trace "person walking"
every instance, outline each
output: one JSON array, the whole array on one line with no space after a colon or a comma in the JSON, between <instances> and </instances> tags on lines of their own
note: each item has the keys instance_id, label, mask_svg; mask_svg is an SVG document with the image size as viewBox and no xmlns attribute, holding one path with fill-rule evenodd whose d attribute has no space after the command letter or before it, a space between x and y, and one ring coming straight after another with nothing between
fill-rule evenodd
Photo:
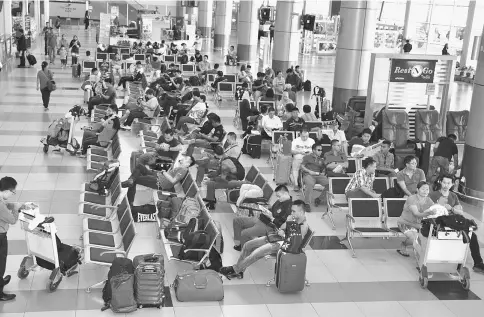
<instances>
[{"instance_id":1,"label":"person walking","mask_svg":"<svg viewBox=\"0 0 484 317\"><path fill-rule=\"evenodd\" d=\"M48 35L50 28L49 22L46 22L46 26L43 28L42 32L44 36L44 54L47 55L48 55L48 49L47 51L48 44L47 46L48 40Z\"/></svg>"},{"instance_id":2,"label":"person walking","mask_svg":"<svg viewBox=\"0 0 484 317\"><path fill-rule=\"evenodd\" d=\"M47 68L49 68L49 64L47 61L43 61L41 65L42 69L38 71L37 76L37 90L39 90L40 89L42 96L43 105L45 110L48 110L48 108L50 100L50 96L51 92L49 88L49 84L48 83L53 80L53 76L54 74Z\"/></svg>"},{"instance_id":3,"label":"person walking","mask_svg":"<svg viewBox=\"0 0 484 317\"><path fill-rule=\"evenodd\" d=\"M20 65L19 63L18 67L24 67L26 66L25 61L25 52L27 48L26 40L23 29L19 29L19 35L17 38L17 51L19 52L20 60Z\"/></svg>"},{"instance_id":4,"label":"person walking","mask_svg":"<svg viewBox=\"0 0 484 317\"><path fill-rule=\"evenodd\" d=\"M413 47L412 48L412 44L410 44L410 40L407 39L405 44L403 46L403 51L404 53L409 54L411 51Z\"/></svg>"},{"instance_id":5,"label":"person walking","mask_svg":"<svg viewBox=\"0 0 484 317\"><path fill-rule=\"evenodd\" d=\"M72 65L73 65L78 63L79 49L81 46L77 36L75 34L69 45L70 51L71 49Z\"/></svg>"},{"instance_id":6,"label":"person walking","mask_svg":"<svg viewBox=\"0 0 484 317\"><path fill-rule=\"evenodd\" d=\"M10 225L14 225L18 221L19 215L20 203L7 203L7 199L16 194L17 181L13 178L7 176L0 179L0 301L9 301L15 299L17 295L4 293L4 287L11 281L11 276L9 275L4 276L6 269L6 265L8 253L8 244L7 233Z\"/></svg>"},{"instance_id":7,"label":"person walking","mask_svg":"<svg viewBox=\"0 0 484 317\"><path fill-rule=\"evenodd\" d=\"M88 9L87 11L86 9L84 21L85 26L85 30L87 30L89 28L90 16Z\"/></svg>"},{"instance_id":8,"label":"person walking","mask_svg":"<svg viewBox=\"0 0 484 317\"><path fill-rule=\"evenodd\" d=\"M61 19L61 17L59 16L57 16L55 23L55 27L57 30L57 35L60 36Z\"/></svg>"},{"instance_id":9,"label":"person walking","mask_svg":"<svg viewBox=\"0 0 484 317\"><path fill-rule=\"evenodd\" d=\"M448 51L449 48L447 43L446 43L443 48L442 51L442 55L450 55L450 53Z\"/></svg>"},{"instance_id":10,"label":"person walking","mask_svg":"<svg viewBox=\"0 0 484 317\"><path fill-rule=\"evenodd\" d=\"M54 64L56 55L57 40L57 36L54 32L53 29L50 29L49 33L48 44L48 50L50 62L52 64Z\"/></svg>"}]
</instances>

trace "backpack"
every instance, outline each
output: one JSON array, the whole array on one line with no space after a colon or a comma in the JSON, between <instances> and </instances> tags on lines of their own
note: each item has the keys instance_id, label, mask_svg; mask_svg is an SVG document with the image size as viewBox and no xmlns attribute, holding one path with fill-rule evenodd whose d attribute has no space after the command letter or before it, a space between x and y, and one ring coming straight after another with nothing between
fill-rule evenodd
<instances>
[{"instance_id":1,"label":"backpack","mask_svg":"<svg viewBox=\"0 0 484 317\"><path fill-rule=\"evenodd\" d=\"M232 157L227 157L223 159L222 162L225 160L231 160L235 166L237 170L236 175L237 180L242 181L240 180L244 180L245 176L245 170L241 163L236 159Z\"/></svg>"},{"instance_id":2,"label":"backpack","mask_svg":"<svg viewBox=\"0 0 484 317\"><path fill-rule=\"evenodd\" d=\"M132 259L121 257L116 257L113 261L110 268L107 279L102 291L102 296L104 303L104 307L100 310L103 311L111 307L114 312L121 312L127 313L136 310L137 305L134 299L134 269Z\"/></svg>"},{"instance_id":3,"label":"backpack","mask_svg":"<svg viewBox=\"0 0 484 317\"><path fill-rule=\"evenodd\" d=\"M468 229L473 228L471 229L475 230L477 229L477 225L474 220L465 218L464 216L456 214L453 214L445 216L440 216L435 219L437 226L443 227L447 227L453 230L459 231L463 231L467 233L471 230Z\"/></svg>"},{"instance_id":4,"label":"backpack","mask_svg":"<svg viewBox=\"0 0 484 317\"><path fill-rule=\"evenodd\" d=\"M281 250L287 253L298 254L302 253L302 245L303 237L301 231L301 224L294 221L288 221L286 223L285 238L283 243L281 247Z\"/></svg>"},{"instance_id":5,"label":"backpack","mask_svg":"<svg viewBox=\"0 0 484 317\"><path fill-rule=\"evenodd\" d=\"M187 64L189 60L189 59L187 55L182 55L180 59L179 58L179 63L182 64Z\"/></svg>"},{"instance_id":6,"label":"backpack","mask_svg":"<svg viewBox=\"0 0 484 317\"><path fill-rule=\"evenodd\" d=\"M185 252L185 250L192 249L208 249L210 242L210 237L207 232L202 230L197 230L199 231L192 232L187 235L182 247L181 248L178 255L178 259L183 260L188 260L199 261L204 256L204 252L194 251Z\"/></svg>"},{"instance_id":7,"label":"backpack","mask_svg":"<svg viewBox=\"0 0 484 317\"><path fill-rule=\"evenodd\" d=\"M244 140L244 144L242 149L242 153L250 155L252 158L259 159L261 156L261 150L262 136L260 135L248 135Z\"/></svg>"},{"instance_id":8,"label":"backpack","mask_svg":"<svg viewBox=\"0 0 484 317\"><path fill-rule=\"evenodd\" d=\"M104 163L103 168L101 172L94 176L93 180L89 184L89 189L96 191L101 195L106 195L108 190L111 186L115 178L119 171L120 164L118 160L109 160Z\"/></svg>"},{"instance_id":9,"label":"backpack","mask_svg":"<svg viewBox=\"0 0 484 317\"><path fill-rule=\"evenodd\" d=\"M307 80L306 80L303 85L304 92L305 91L311 91L311 81Z\"/></svg>"},{"instance_id":10,"label":"backpack","mask_svg":"<svg viewBox=\"0 0 484 317\"><path fill-rule=\"evenodd\" d=\"M199 202L194 198L190 197L186 197L183 202L180 208L180 209L172 221L173 223L182 224L188 224L189 220L193 218L197 218L200 214L201 210Z\"/></svg>"},{"instance_id":11,"label":"backpack","mask_svg":"<svg viewBox=\"0 0 484 317\"><path fill-rule=\"evenodd\" d=\"M189 84L192 86L199 86L201 85L200 80L201 79L197 76L190 76L189 79Z\"/></svg>"},{"instance_id":12,"label":"backpack","mask_svg":"<svg viewBox=\"0 0 484 317\"><path fill-rule=\"evenodd\" d=\"M31 54L30 53L27 57L27 59L30 65L33 66L36 64L37 64L37 60L36 60L35 56L34 56Z\"/></svg>"}]
</instances>

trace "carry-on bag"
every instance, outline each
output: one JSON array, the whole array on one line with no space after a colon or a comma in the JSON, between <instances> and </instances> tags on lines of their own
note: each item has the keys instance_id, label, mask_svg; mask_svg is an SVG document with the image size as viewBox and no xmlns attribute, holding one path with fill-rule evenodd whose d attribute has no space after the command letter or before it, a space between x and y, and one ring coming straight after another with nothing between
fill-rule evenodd
<instances>
[{"instance_id":1,"label":"carry-on bag","mask_svg":"<svg viewBox=\"0 0 484 317\"><path fill-rule=\"evenodd\" d=\"M144 151L134 151L131 153L130 162L130 170L132 173L135 167L136 167L138 158L145 153L142 152Z\"/></svg>"},{"instance_id":2,"label":"carry-on bag","mask_svg":"<svg viewBox=\"0 0 484 317\"><path fill-rule=\"evenodd\" d=\"M101 310L103 311L110 308L115 312L122 313L126 313L134 311L138 308L134 298L134 269L132 259L121 257L117 257L112 262L105 285L102 291L102 297L104 302L104 306Z\"/></svg>"},{"instance_id":3,"label":"carry-on bag","mask_svg":"<svg viewBox=\"0 0 484 317\"><path fill-rule=\"evenodd\" d=\"M28 61L30 66L33 66L37 64L37 60L36 60L35 56L34 56L31 54L30 53L27 57L27 61Z\"/></svg>"},{"instance_id":4,"label":"carry-on bag","mask_svg":"<svg viewBox=\"0 0 484 317\"><path fill-rule=\"evenodd\" d=\"M281 249L277 254L275 268L275 280L278 291L282 293L295 292L303 291L305 285L305 281L307 258L305 253L294 254L283 252Z\"/></svg>"},{"instance_id":5,"label":"carry-on bag","mask_svg":"<svg viewBox=\"0 0 484 317\"><path fill-rule=\"evenodd\" d=\"M85 89L84 92L84 103L88 103L90 99L92 96L92 90L90 89Z\"/></svg>"},{"instance_id":6,"label":"carry-on bag","mask_svg":"<svg viewBox=\"0 0 484 317\"><path fill-rule=\"evenodd\" d=\"M290 179L292 163L292 157L290 156L282 155L278 155L277 157L274 175L274 180L276 184L288 184L290 183Z\"/></svg>"},{"instance_id":7,"label":"carry-on bag","mask_svg":"<svg viewBox=\"0 0 484 317\"><path fill-rule=\"evenodd\" d=\"M244 140L243 148L242 149L242 153L250 155L253 158L259 159L261 156L261 152L262 136L258 135L248 135Z\"/></svg>"},{"instance_id":8,"label":"carry-on bag","mask_svg":"<svg viewBox=\"0 0 484 317\"><path fill-rule=\"evenodd\" d=\"M72 69L72 76L73 78L77 78L80 77L79 67L77 66L81 66L76 63L75 65L73 62ZM74 56L73 59L74 61Z\"/></svg>"},{"instance_id":9,"label":"carry-on bag","mask_svg":"<svg viewBox=\"0 0 484 317\"><path fill-rule=\"evenodd\" d=\"M177 275L173 284L173 286L177 300L181 302L213 301L219 301L223 300L224 296L223 282L221 277L217 272L210 270L202 270L200 271L190 271Z\"/></svg>"},{"instance_id":10,"label":"carry-on bag","mask_svg":"<svg viewBox=\"0 0 484 317\"><path fill-rule=\"evenodd\" d=\"M165 274L164 265L164 257L160 254L149 254L147 255L139 255L133 258L133 263L135 270L135 299L139 308L146 306L153 306L158 308L162 307L164 296L164 278Z\"/></svg>"}]
</instances>

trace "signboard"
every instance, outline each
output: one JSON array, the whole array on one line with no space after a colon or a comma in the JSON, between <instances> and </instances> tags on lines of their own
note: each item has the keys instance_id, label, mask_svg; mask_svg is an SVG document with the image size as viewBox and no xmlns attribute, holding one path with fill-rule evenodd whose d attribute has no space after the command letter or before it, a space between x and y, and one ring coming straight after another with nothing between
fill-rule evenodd
<instances>
[{"instance_id":1,"label":"signboard","mask_svg":"<svg viewBox=\"0 0 484 317\"><path fill-rule=\"evenodd\" d=\"M84 18L85 13L86 9L86 3L70 3L64 2L50 1L49 6L50 16L59 16L63 18Z\"/></svg>"},{"instance_id":2,"label":"signboard","mask_svg":"<svg viewBox=\"0 0 484 317\"><path fill-rule=\"evenodd\" d=\"M429 96L435 95L436 89L436 85L433 83L429 83L428 85L427 83L426 90L426 95Z\"/></svg>"},{"instance_id":3,"label":"signboard","mask_svg":"<svg viewBox=\"0 0 484 317\"><path fill-rule=\"evenodd\" d=\"M391 82L414 83L433 83L435 70L436 60L418 60L396 59L391 60L390 74L389 81Z\"/></svg>"}]
</instances>

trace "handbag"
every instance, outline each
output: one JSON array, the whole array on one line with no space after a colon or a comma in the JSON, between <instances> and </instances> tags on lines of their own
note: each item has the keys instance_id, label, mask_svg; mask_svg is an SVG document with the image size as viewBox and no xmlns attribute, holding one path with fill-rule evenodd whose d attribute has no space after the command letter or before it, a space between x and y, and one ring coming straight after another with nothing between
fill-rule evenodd
<instances>
[{"instance_id":1,"label":"handbag","mask_svg":"<svg viewBox=\"0 0 484 317\"><path fill-rule=\"evenodd\" d=\"M173 286L177 300L181 302L198 301L219 301L223 300L224 296L223 282L221 277L217 272L210 270L203 270L201 271L189 271L177 275L174 281Z\"/></svg>"},{"instance_id":2,"label":"handbag","mask_svg":"<svg viewBox=\"0 0 484 317\"><path fill-rule=\"evenodd\" d=\"M48 80L47 86L49 90L50 92L51 90L51 92L56 90L56 85L55 81L51 80L49 82Z\"/></svg>"}]
</instances>

